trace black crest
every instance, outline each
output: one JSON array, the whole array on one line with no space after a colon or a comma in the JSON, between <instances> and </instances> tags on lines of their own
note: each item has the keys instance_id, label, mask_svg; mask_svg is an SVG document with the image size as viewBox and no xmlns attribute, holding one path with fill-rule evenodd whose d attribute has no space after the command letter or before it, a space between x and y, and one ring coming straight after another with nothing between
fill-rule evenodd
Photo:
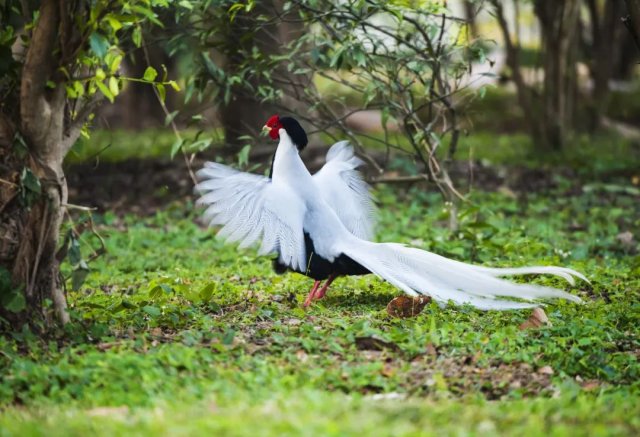
<instances>
[{"instance_id":1,"label":"black crest","mask_svg":"<svg viewBox=\"0 0 640 437\"><path fill-rule=\"evenodd\" d=\"M301 151L305 148L308 143L307 135L302 127L298 121L291 117L281 117L279 120L282 126L286 131L299 151Z\"/></svg>"}]
</instances>

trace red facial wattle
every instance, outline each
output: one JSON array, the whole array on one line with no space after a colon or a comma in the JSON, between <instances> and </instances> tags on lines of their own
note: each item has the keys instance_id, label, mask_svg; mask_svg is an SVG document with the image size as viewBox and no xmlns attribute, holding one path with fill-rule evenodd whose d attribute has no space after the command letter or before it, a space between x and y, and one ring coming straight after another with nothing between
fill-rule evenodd
<instances>
[{"instance_id":1,"label":"red facial wattle","mask_svg":"<svg viewBox=\"0 0 640 437\"><path fill-rule=\"evenodd\" d=\"M279 139L279 130L283 127L281 123L278 115L273 115L275 116L270 117L265 126L270 129L269 130L269 135L271 139L275 140Z\"/></svg>"}]
</instances>

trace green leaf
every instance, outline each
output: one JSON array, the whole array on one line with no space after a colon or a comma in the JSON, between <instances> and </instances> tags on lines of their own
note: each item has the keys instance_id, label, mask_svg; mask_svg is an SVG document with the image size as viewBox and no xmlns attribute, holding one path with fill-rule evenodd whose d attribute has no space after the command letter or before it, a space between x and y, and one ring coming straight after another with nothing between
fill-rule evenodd
<instances>
[{"instance_id":1,"label":"green leaf","mask_svg":"<svg viewBox=\"0 0 640 437\"><path fill-rule=\"evenodd\" d=\"M133 5L132 7L131 5L131 10L145 17L160 28L164 28L164 25L158 19L156 14L151 9L143 7L144 6Z\"/></svg>"},{"instance_id":2,"label":"green leaf","mask_svg":"<svg viewBox=\"0 0 640 437\"><path fill-rule=\"evenodd\" d=\"M179 152L182 147L184 143L184 139L176 139L171 148L170 155L171 159L173 159L178 152Z\"/></svg>"},{"instance_id":3,"label":"green leaf","mask_svg":"<svg viewBox=\"0 0 640 437\"><path fill-rule=\"evenodd\" d=\"M11 273L5 268L0 266L0 294L2 306L9 311L16 313L26 309L26 301L21 289L14 289L12 284Z\"/></svg>"},{"instance_id":4,"label":"green leaf","mask_svg":"<svg viewBox=\"0 0 640 437\"><path fill-rule=\"evenodd\" d=\"M132 33L132 40L134 44L138 49L139 47L140 49L142 40L141 29L139 26L135 27Z\"/></svg>"},{"instance_id":5,"label":"green leaf","mask_svg":"<svg viewBox=\"0 0 640 437\"><path fill-rule=\"evenodd\" d=\"M109 47L109 42L104 36L97 32L95 32L90 35L89 42L91 49L98 58L103 59L106 54Z\"/></svg>"},{"instance_id":6,"label":"green leaf","mask_svg":"<svg viewBox=\"0 0 640 437\"><path fill-rule=\"evenodd\" d=\"M247 143L241 150L238 154L238 165L241 166L245 166L248 164L249 154L251 149L251 145Z\"/></svg>"},{"instance_id":7,"label":"green leaf","mask_svg":"<svg viewBox=\"0 0 640 437\"><path fill-rule=\"evenodd\" d=\"M38 195L41 194L41 185L40 181L30 169L25 167L22 172L20 181L23 188L24 189Z\"/></svg>"},{"instance_id":8,"label":"green leaf","mask_svg":"<svg viewBox=\"0 0 640 437\"><path fill-rule=\"evenodd\" d=\"M123 58L123 56L119 53L113 53L113 51L112 51L107 54L106 59L105 59L109 68L109 72L112 74L115 74L119 68L120 65Z\"/></svg>"},{"instance_id":9,"label":"green leaf","mask_svg":"<svg viewBox=\"0 0 640 437\"><path fill-rule=\"evenodd\" d=\"M162 288L158 285L156 285L149 290L149 295L152 300L154 300L160 298L162 295Z\"/></svg>"},{"instance_id":10,"label":"green leaf","mask_svg":"<svg viewBox=\"0 0 640 437\"><path fill-rule=\"evenodd\" d=\"M164 122L164 126L168 126L175 118L176 116L179 112L177 109L176 111L172 111L172 112L166 115Z\"/></svg>"},{"instance_id":11,"label":"green leaf","mask_svg":"<svg viewBox=\"0 0 640 437\"><path fill-rule=\"evenodd\" d=\"M184 8L189 10L193 10L193 6L194 7L190 1L185 0L181 0L177 3Z\"/></svg>"},{"instance_id":12,"label":"green leaf","mask_svg":"<svg viewBox=\"0 0 640 437\"><path fill-rule=\"evenodd\" d=\"M152 82L154 81L158 74L156 70L152 67L148 66L145 71L143 77L143 79L147 81Z\"/></svg>"},{"instance_id":13,"label":"green leaf","mask_svg":"<svg viewBox=\"0 0 640 437\"><path fill-rule=\"evenodd\" d=\"M116 32L122 28L122 24L117 18L110 14L105 17L109 24L112 28Z\"/></svg>"},{"instance_id":14,"label":"green leaf","mask_svg":"<svg viewBox=\"0 0 640 437\"><path fill-rule=\"evenodd\" d=\"M14 290L8 295L3 296L3 307L7 310L16 313L23 311L26 307L26 300L21 290Z\"/></svg>"},{"instance_id":15,"label":"green leaf","mask_svg":"<svg viewBox=\"0 0 640 437\"><path fill-rule=\"evenodd\" d=\"M157 307L149 305L147 305L143 307L142 310L148 314L154 317L157 317L161 315L161 310Z\"/></svg>"},{"instance_id":16,"label":"green leaf","mask_svg":"<svg viewBox=\"0 0 640 437\"><path fill-rule=\"evenodd\" d=\"M86 278L90 271L89 267L84 260L81 260L77 268L73 271L71 276L72 282L72 291L78 291L84 283Z\"/></svg>"},{"instance_id":17,"label":"green leaf","mask_svg":"<svg viewBox=\"0 0 640 437\"><path fill-rule=\"evenodd\" d=\"M106 74L102 68L97 68L95 74L95 79L101 81L105 79L106 78Z\"/></svg>"},{"instance_id":18,"label":"green leaf","mask_svg":"<svg viewBox=\"0 0 640 437\"><path fill-rule=\"evenodd\" d=\"M208 302L212 298L217 286L217 283L213 282L211 282L201 289L198 295L201 301L204 302Z\"/></svg>"},{"instance_id":19,"label":"green leaf","mask_svg":"<svg viewBox=\"0 0 640 437\"><path fill-rule=\"evenodd\" d=\"M130 309L136 309L137 307L137 305L126 300L122 300L121 304L123 308Z\"/></svg>"},{"instance_id":20,"label":"green leaf","mask_svg":"<svg viewBox=\"0 0 640 437\"><path fill-rule=\"evenodd\" d=\"M114 102L115 97L112 93L103 82L99 81L94 82L98 88L107 99L112 103Z\"/></svg>"},{"instance_id":21,"label":"green leaf","mask_svg":"<svg viewBox=\"0 0 640 437\"><path fill-rule=\"evenodd\" d=\"M167 83L177 92L181 91L181 89L179 85L174 81L172 80Z\"/></svg>"},{"instance_id":22,"label":"green leaf","mask_svg":"<svg viewBox=\"0 0 640 437\"><path fill-rule=\"evenodd\" d=\"M189 152L200 152L206 149L211 145L213 140L210 138L204 138L206 139L201 139L192 143L185 147Z\"/></svg>"},{"instance_id":23,"label":"green leaf","mask_svg":"<svg viewBox=\"0 0 640 437\"><path fill-rule=\"evenodd\" d=\"M115 76L111 76L108 83L109 85L109 89L114 96L114 97L118 95L119 93L119 88L118 81Z\"/></svg>"},{"instance_id":24,"label":"green leaf","mask_svg":"<svg viewBox=\"0 0 640 437\"><path fill-rule=\"evenodd\" d=\"M80 247L79 240L75 236L71 235L70 240L70 245L68 253L68 258L71 265L78 265L82 260L81 252Z\"/></svg>"},{"instance_id":25,"label":"green leaf","mask_svg":"<svg viewBox=\"0 0 640 437\"><path fill-rule=\"evenodd\" d=\"M235 330L230 328L224 334L222 339L222 343L225 345L231 345L233 342L235 335Z\"/></svg>"},{"instance_id":26,"label":"green leaf","mask_svg":"<svg viewBox=\"0 0 640 437\"><path fill-rule=\"evenodd\" d=\"M160 100L163 102L165 101L166 97L166 89L164 85L160 83L153 84L156 88L158 92Z\"/></svg>"}]
</instances>

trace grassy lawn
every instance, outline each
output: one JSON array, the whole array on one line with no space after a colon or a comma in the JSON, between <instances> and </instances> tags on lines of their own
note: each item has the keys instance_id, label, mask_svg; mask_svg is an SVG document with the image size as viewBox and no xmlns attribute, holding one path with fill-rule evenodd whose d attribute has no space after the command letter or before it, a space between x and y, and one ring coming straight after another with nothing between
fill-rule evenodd
<instances>
[{"instance_id":1,"label":"grassy lawn","mask_svg":"<svg viewBox=\"0 0 640 437\"><path fill-rule=\"evenodd\" d=\"M326 299L305 311L300 307L311 281L298 275L274 275L269 259L222 244L198 224L190 202L173 202L150 217L95 215L96 229L106 241L107 253L90 264L91 271L79 292L68 291L74 320L63 332L44 340L25 331L0 338L0 436L49 435L302 435L439 435L443 434L566 435L636 435L640 430L640 265L638 240L622 243L619 235L629 230L637 239L640 233L639 196L625 180L585 189L558 175L553 190L523 195L476 190L460 212L461 231L452 236L445 226L448 212L437 194L415 188L404 194L387 186L376 189L381 211L378 240L404 242L458 259L491 265L557 264L583 271L593 283L571 286L556 279L540 278L535 282L561 287L583 297L585 305L554 301L544 308L553 326L527 330L517 329L530 312L483 312L467 308L428 306L417 318L390 318L384 306L400 292L371 276L337 280ZM85 259L98 244L97 237L85 231L80 247Z\"/></svg>"}]
</instances>

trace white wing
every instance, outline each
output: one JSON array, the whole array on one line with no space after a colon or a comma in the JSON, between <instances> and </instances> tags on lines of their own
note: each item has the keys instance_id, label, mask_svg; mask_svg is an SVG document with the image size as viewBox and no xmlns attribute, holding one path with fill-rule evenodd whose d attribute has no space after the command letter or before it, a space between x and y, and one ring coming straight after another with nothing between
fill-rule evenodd
<instances>
[{"instance_id":1,"label":"white wing","mask_svg":"<svg viewBox=\"0 0 640 437\"><path fill-rule=\"evenodd\" d=\"M217 235L231 242L240 241L240 247L247 247L261 240L259 254L280 253L280 262L292 268L305 271L305 248L303 232L303 223L306 207L302 199L284 184L275 184L267 177L238 171L222 164L207 162L204 168L197 172L197 176L200 181L195 190L201 195L196 204L209 206L204 213L204 219L210 226L223 225Z\"/></svg>"},{"instance_id":2,"label":"white wing","mask_svg":"<svg viewBox=\"0 0 640 437\"><path fill-rule=\"evenodd\" d=\"M354 155L353 148L349 146L347 141L342 141L333 145L327 153L326 164L313 177L324 199L335 212L348 230L354 235L362 239L369 240L373 238L375 223L376 208L368 186L356 169L362 164L361 160Z\"/></svg>"}]
</instances>

